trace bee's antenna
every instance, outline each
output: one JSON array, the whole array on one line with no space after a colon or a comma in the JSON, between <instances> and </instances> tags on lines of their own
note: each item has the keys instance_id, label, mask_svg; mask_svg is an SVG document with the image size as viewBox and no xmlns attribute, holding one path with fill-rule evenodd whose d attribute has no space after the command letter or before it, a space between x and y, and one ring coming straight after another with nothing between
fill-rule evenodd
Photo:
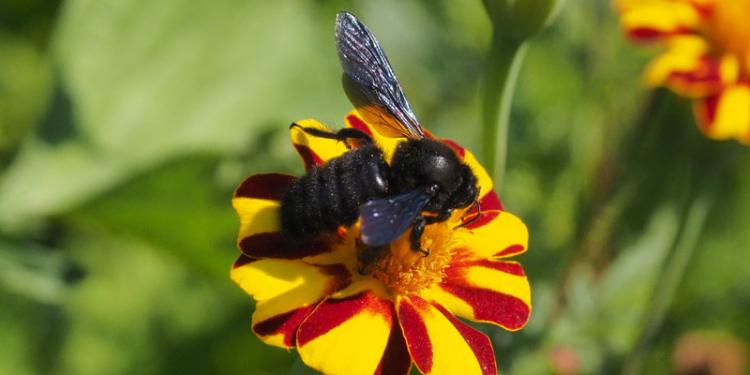
<instances>
[{"instance_id":1,"label":"bee's antenna","mask_svg":"<svg viewBox=\"0 0 750 375\"><path fill-rule=\"evenodd\" d=\"M478 220L481 215L481 206L477 198L475 198L472 206L472 210L474 206L475 207L477 208L477 213L471 217L468 221L465 221L458 225L453 228L455 230L466 226ZM464 217L462 217L463 221ZM467 211L471 211L471 208L470 210Z\"/></svg>"}]
</instances>

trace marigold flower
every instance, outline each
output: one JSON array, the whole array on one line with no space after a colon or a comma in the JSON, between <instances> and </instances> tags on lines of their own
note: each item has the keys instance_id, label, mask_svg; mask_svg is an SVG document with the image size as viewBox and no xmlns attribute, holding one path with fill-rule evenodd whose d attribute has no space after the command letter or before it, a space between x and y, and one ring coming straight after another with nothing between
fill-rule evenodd
<instances>
[{"instance_id":1,"label":"marigold flower","mask_svg":"<svg viewBox=\"0 0 750 375\"><path fill-rule=\"evenodd\" d=\"M369 272L360 275L355 242L359 230L357 224L294 246L279 235L279 201L282 193L295 177L275 173L255 175L246 179L235 191L232 204L241 218L238 245L242 253L233 266L230 277L257 302L251 325L254 333L267 344L285 348L296 348L306 365L328 374L407 374L413 362L422 373L496 374L497 370L493 348L488 337L459 320L456 316L474 321L491 323L512 331L519 330L526 324L531 310L529 283L520 264L505 259L526 251L528 236L526 227L518 218L504 211L488 175L472 154L452 141L442 139L472 168L479 181L481 216L464 227L453 229L463 221L464 212L457 212L446 222L428 225L421 240L430 253L427 257L410 249L408 234L392 243L387 255L369 267ZM344 143L312 136L292 127L291 139L308 169L341 155L349 150ZM359 129L372 136L389 160L399 140L382 136L354 112L346 117L346 125ZM327 130L325 126L314 120L302 120L299 125Z\"/></svg>"},{"instance_id":2,"label":"marigold flower","mask_svg":"<svg viewBox=\"0 0 750 375\"><path fill-rule=\"evenodd\" d=\"M662 41L667 49L648 66L645 75L647 83L654 86L663 85L681 95L695 99L694 108L699 127L708 137L720 140L733 138L745 144L750 144L750 21L750 0L618 0L616 4L621 13L622 26L631 39L640 42Z\"/></svg>"}]
</instances>

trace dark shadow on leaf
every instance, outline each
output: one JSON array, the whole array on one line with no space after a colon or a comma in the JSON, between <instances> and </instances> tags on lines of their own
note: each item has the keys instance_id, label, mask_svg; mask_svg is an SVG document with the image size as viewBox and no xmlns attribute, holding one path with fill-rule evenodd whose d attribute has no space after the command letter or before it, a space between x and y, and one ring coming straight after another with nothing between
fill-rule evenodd
<instances>
[{"instance_id":1,"label":"dark shadow on leaf","mask_svg":"<svg viewBox=\"0 0 750 375\"><path fill-rule=\"evenodd\" d=\"M63 84L57 76L48 110L41 120L37 129L37 134L39 139L52 145L56 145L68 140L72 139L80 134L76 126L74 112L73 103Z\"/></svg>"}]
</instances>

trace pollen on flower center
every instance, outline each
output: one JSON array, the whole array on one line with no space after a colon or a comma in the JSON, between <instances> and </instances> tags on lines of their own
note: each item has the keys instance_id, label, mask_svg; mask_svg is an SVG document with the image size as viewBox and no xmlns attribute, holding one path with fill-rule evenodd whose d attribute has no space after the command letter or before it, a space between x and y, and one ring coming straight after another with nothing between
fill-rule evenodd
<instances>
[{"instance_id":1,"label":"pollen on flower center","mask_svg":"<svg viewBox=\"0 0 750 375\"><path fill-rule=\"evenodd\" d=\"M746 71L750 71L750 22L747 21L750 14L750 0L732 0L730 1L717 1L714 6L708 33L721 48L722 52L734 54L740 61L744 61L744 66Z\"/></svg>"},{"instance_id":2,"label":"pollen on flower center","mask_svg":"<svg viewBox=\"0 0 750 375\"><path fill-rule=\"evenodd\" d=\"M453 225L450 220L446 222L428 225L425 229L422 239L422 247L429 251L429 255L411 250L408 233L390 245L387 254L372 267L372 276L385 284L393 294L405 294L412 293L425 289L438 282L444 277L444 269L449 265L453 255L450 243L453 231Z\"/></svg>"}]
</instances>

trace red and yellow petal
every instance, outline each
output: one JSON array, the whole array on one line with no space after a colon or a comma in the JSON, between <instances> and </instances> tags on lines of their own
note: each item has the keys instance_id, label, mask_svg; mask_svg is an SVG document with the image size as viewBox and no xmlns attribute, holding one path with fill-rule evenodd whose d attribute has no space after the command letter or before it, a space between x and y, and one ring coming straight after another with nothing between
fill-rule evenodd
<instances>
[{"instance_id":1,"label":"red and yellow petal","mask_svg":"<svg viewBox=\"0 0 750 375\"><path fill-rule=\"evenodd\" d=\"M646 83L652 86L666 86L681 95L689 97L701 97L712 95L721 90L727 81L735 80L737 76L736 70L732 72L731 60L726 60L724 63L717 59L707 55L709 47L704 39L697 36L681 36L670 39L667 51L652 61L647 68L644 76Z\"/></svg>"},{"instance_id":2,"label":"red and yellow petal","mask_svg":"<svg viewBox=\"0 0 750 375\"><path fill-rule=\"evenodd\" d=\"M466 222L472 221L463 228L469 230L483 226L499 215L499 211L503 210L502 204L493 187L493 181L487 172L472 153L453 141L448 139L440 139L440 141L452 148L456 153L471 169L477 179L477 185L479 189L479 205L482 212L486 213L475 219L474 217L478 210L475 206L471 210L461 215Z\"/></svg>"},{"instance_id":3,"label":"red and yellow petal","mask_svg":"<svg viewBox=\"0 0 750 375\"><path fill-rule=\"evenodd\" d=\"M494 193L493 188L493 183L491 178L487 172L484 168L470 151L464 149L463 157L463 161L469 166L474 174L477 178L477 184L480 191L479 196L482 200L487 194Z\"/></svg>"},{"instance_id":4,"label":"red and yellow petal","mask_svg":"<svg viewBox=\"0 0 750 375\"><path fill-rule=\"evenodd\" d=\"M292 176L275 173L253 175L242 182L234 192L232 204L240 219L239 240L256 233L270 232L279 230L279 220L278 216L279 202L282 192L296 179Z\"/></svg>"},{"instance_id":5,"label":"red and yellow petal","mask_svg":"<svg viewBox=\"0 0 750 375\"><path fill-rule=\"evenodd\" d=\"M621 22L623 28L631 39L638 41L650 41L673 35L683 34L696 29L703 20L701 12L693 5L687 2L679 1L657 1L647 2L638 2L638 4L630 4L626 1L621 1L620 7L622 11Z\"/></svg>"},{"instance_id":6,"label":"red and yellow petal","mask_svg":"<svg viewBox=\"0 0 750 375\"><path fill-rule=\"evenodd\" d=\"M521 329L528 321L531 310L530 287L528 280L521 265L516 262L478 259L465 252L460 252L455 255L454 261L445 272L446 276L440 283L429 290L424 292L424 296L440 303L458 316L475 321L488 322L512 331Z\"/></svg>"},{"instance_id":7,"label":"red and yellow petal","mask_svg":"<svg viewBox=\"0 0 750 375\"><path fill-rule=\"evenodd\" d=\"M362 116L355 110L347 115L345 119L346 126L360 130L372 137L373 141L380 147L384 154L386 161L390 162L394 152L399 143L403 142L406 138L395 138L386 136L382 134L375 128L366 122Z\"/></svg>"},{"instance_id":8,"label":"red and yellow petal","mask_svg":"<svg viewBox=\"0 0 750 375\"><path fill-rule=\"evenodd\" d=\"M305 168L309 169L313 166L322 164L331 159L340 156L348 150L345 144L336 140L318 137L308 134L295 125L290 128L290 137L293 144L305 164ZM316 120L310 119L296 121L297 125L307 128L313 128L329 132L332 130Z\"/></svg>"},{"instance_id":9,"label":"red and yellow petal","mask_svg":"<svg viewBox=\"0 0 750 375\"><path fill-rule=\"evenodd\" d=\"M279 214L281 194L296 179L291 176L280 174L271 173L255 175L248 178L236 189L231 203L240 217L240 226L238 238L238 246L244 255L254 258L271 258L294 259L309 257L332 252L335 248L334 243L338 239L333 236L323 236L303 241L292 242L282 237L279 232L280 226Z\"/></svg>"},{"instance_id":10,"label":"red and yellow petal","mask_svg":"<svg viewBox=\"0 0 750 375\"><path fill-rule=\"evenodd\" d=\"M369 290L363 290L358 293L346 296L328 298L318 305L302 324L297 335L298 350L303 361L309 366L327 374L407 374L412 364L395 320L395 312L392 302Z\"/></svg>"},{"instance_id":11,"label":"red and yellow petal","mask_svg":"<svg viewBox=\"0 0 750 375\"><path fill-rule=\"evenodd\" d=\"M525 252L528 244L528 231L526 226L519 218L505 211L495 210L482 210L481 216L470 224L465 227L455 231L453 238L456 247L465 248L480 258L505 258Z\"/></svg>"},{"instance_id":12,"label":"red and yellow petal","mask_svg":"<svg viewBox=\"0 0 750 375\"><path fill-rule=\"evenodd\" d=\"M493 348L488 337L465 324L453 316L443 307L429 302L416 296L398 298L397 307L399 322L410 354L419 370L425 374L496 374L497 370Z\"/></svg>"},{"instance_id":13,"label":"red and yellow petal","mask_svg":"<svg viewBox=\"0 0 750 375\"><path fill-rule=\"evenodd\" d=\"M352 280L347 268L341 265L316 266L297 261L278 259L252 259L241 255L230 274L233 281L256 300L256 309L252 318L252 330L265 342L271 345L288 348L294 346L297 329L305 317L310 314L315 306L328 295L346 287Z\"/></svg>"},{"instance_id":14,"label":"red and yellow petal","mask_svg":"<svg viewBox=\"0 0 750 375\"><path fill-rule=\"evenodd\" d=\"M252 258L304 259L313 263L335 263L342 259L339 253L336 254L338 238L332 235L322 235L317 237L294 241L284 237L278 232L266 232L256 233L240 239L238 245L242 253ZM323 261L323 259L333 259L331 260Z\"/></svg>"},{"instance_id":15,"label":"red and yellow petal","mask_svg":"<svg viewBox=\"0 0 750 375\"><path fill-rule=\"evenodd\" d=\"M695 103L695 111L700 129L709 137L713 139L722 140L734 138L745 144L750 144L750 84L739 84L728 87L719 95L700 100Z\"/></svg>"},{"instance_id":16,"label":"red and yellow petal","mask_svg":"<svg viewBox=\"0 0 750 375\"><path fill-rule=\"evenodd\" d=\"M635 7L641 6L647 4L653 3L655 0L614 0L613 3L618 11L622 12L630 10ZM658 1L664 1L660 0Z\"/></svg>"}]
</instances>

